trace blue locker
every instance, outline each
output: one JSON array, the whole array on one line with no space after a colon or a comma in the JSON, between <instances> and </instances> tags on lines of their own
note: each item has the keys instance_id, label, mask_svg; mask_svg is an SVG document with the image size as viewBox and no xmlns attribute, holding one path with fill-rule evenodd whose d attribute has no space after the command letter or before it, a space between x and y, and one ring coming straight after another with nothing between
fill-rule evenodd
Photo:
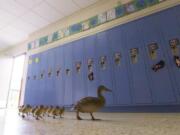
<instances>
[{"instance_id":1,"label":"blue locker","mask_svg":"<svg viewBox=\"0 0 180 135\"><path fill-rule=\"evenodd\" d=\"M84 43L82 39L72 42L73 56L73 64L72 62L73 66L72 72L73 78L73 89L74 101L76 102L87 95L87 89L85 87L85 72L84 68L85 70L85 65L86 65L84 61Z\"/></svg>"},{"instance_id":2,"label":"blue locker","mask_svg":"<svg viewBox=\"0 0 180 135\"><path fill-rule=\"evenodd\" d=\"M171 72L171 78L173 81L173 86L176 87L177 92L179 90L179 94L180 92L180 70L176 65L174 61L174 56L171 49L169 42L170 40L178 38L180 42L180 34L179 27L180 29L180 24L178 24L177 15L178 17L178 11L180 11L180 9L176 8L174 8L163 12L162 13L157 15L158 17L158 25L159 25L161 32L162 30L162 34L164 37L164 43L165 45L163 46L167 53L168 57L170 61L169 62L169 68ZM174 55L180 56L180 45L177 45L177 47L178 53ZM180 95L177 93L176 92L176 96L180 99ZM169 26L171 27L166 27Z\"/></svg>"},{"instance_id":3,"label":"blue locker","mask_svg":"<svg viewBox=\"0 0 180 135\"><path fill-rule=\"evenodd\" d=\"M130 76L131 80L130 81L130 85L132 89L132 93L133 103L136 104L151 104L152 102L151 92L149 88L148 80L147 75L145 62L144 55L144 50L145 52L143 45L141 41L142 39L142 37L140 33L137 28L137 25L141 25L142 24L137 24L137 22L132 22L123 26L123 38L126 40L124 46L127 50L125 51L128 51L128 62L130 66ZM133 48L137 48L138 53L137 51L136 63L132 63L132 59L135 59L130 55L134 56L135 55L133 51L132 54L129 53L131 53L131 49L135 50L137 50Z\"/></svg>"},{"instance_id":4,"label":"blue locker","mask_svg":"<svg viewBox=\"0 0 180 135\"><path fill-rule=\"evenodd\" d=\"M39 67L40 65L39 79L40 77L39 84L39 96L40 104L47 105L46 100L46 86L47 72L47 51L40 53L40 62Z\"/></svg>"},{"instance_id":5,"label":"blue locker","mask_svg":"<svg viewBox=\"0 0 180 135\"><path fill-rule=\"evenodd\" d=\"M96 47L95 54L96 52L96 59L98 60L98 64L97 69L98 73L97 75L99 76L98 81L98 85L104 85L110 89L114 90L113 89L113 85L112 84L113 80L112 73L112 62L110 56L109 46L107 38L107 32L102 32L97 34ZM105 93L106 100L106 104L109 106L114 104L113 98L114 92L110 93Z\"/></svg>"},{"instance_id":6,"label":"blue locker","mask_svg":"<svg viewBox=\"0 0 180 135\"><path fill-rule=\"evenodd\" d=\"M84 46L85 60L84 64L86 65L84 65L85 71L85 76L84 81L85 79L85 85L87 86L86 90L87 88L87 95L90 96L95 96L95 97L97 96L98 80L97 69L98 61L95 56L96 56L95 50L96 44L96 35L92 35L94 36L91 36L84 38ZM91 80L88 75L90 75L91 71L93 73L92 76L93 74L93 79ZM90 67L88 69L88 65L92 67Z\"/></svg>"},{"instance_id":7,"label":"blue locker","mask_svg":"<svg viewBox=\"0 0 180 135\"><path fill-rule=\"evenodd\" d=\"M72 66L73 61L72 52L72 45L70 42L69 44L65 44L63 47L64 53L64 72L63 70L64 74L64 92L65 90L64 95L64 105L69 106L67 105L72 105L73 103L73 94L74 88L72 86L72 72L73 64Z\"/></svg>"},{"instance_id":8,"label":"blue locker","mask_svg":"<svg viewBox=\"0 0 180 135\"><path fill-rule=\"evenodd\" d=\"M56 50L54 50L55 56L55 72L54 77L55 75L55 87L54 85L55 89L54 87L57 96L56 97L56 103L58 103L58 105L62 105L60 106L64 105L64 77L65 73L63 72L64 70L64 56L63 47L61 46L54 49Z\"/></svg>"},{"instance_id":9,"label":"blue locker","mask_svg":"<svg viewBox=\"0 0 180 135\"><path fill-rule=\"evenodd\" d=\"M113 83L113 87L115 103L117 105L130 105L132 101L131 100L131 92L129 84L130 83L129 80L130 79L128 73L128 61L127 57L128 55L128 51L123 47L124 43L123 34L121 27L122 26L118 26L108 31L108 36L107 34L109 44L110 52L111 50L110 57L112 62L113 72L112 71L114 80Z\"/></svg>"},{"instance_id":10,"label":"blue locker","mask_svg":"<svg viewBox=\"0 0 180 135\"><path fill-rule=\"evenodd\" d=\"M39 95L38 91L39 89L38 78L39 64L38 66L39 62L38 64L39 55L38 54L34 54L36 55L33 55L33 63L32 67L33 65L32 72L33 78L31 87L32 87L30 96L31 100L30 98L31 102L29 103L32 105L38 105L38 101L37 103L38 99L38 93Z\"/></svg>"},{"instance_id":11,"label":"blue locker","mask_svg":"<svg viewBox=\"0 0 180 135\"><path fill-rule=\"evenodd\" d=\"M58 98L58 94L57 96L54 88L55 75L54 70L55 72L55 56L54 49L51 49L47 51L47 70L46 75L47 73L46 86L45 97L47 105L57 105L56 100Z\"/></svg>"},{"instance_id":12,"label":"blue locker","mask_svg":"<svg viewBox=\"0 0 180 135\"><path fill-rule=\"evenodd\" d=\"M140 29L140 33L145 47L146 49L146 54L145 59L146 57L146 63L148 64L148 68L147 69L149 74L150 80L150 85L152 92L154 105L155 104L173 103L176 102L176 99L174 95L173 88L171 80L169 76L169 72L167 68L167 66L168 64L166 55L163 53L166 53L164 49L163 51L164 42L163 44L162 39L163 38L160 34L158 26L156 21L154 20L158 20L157 15L152 15L139 20L143 22L142 23L138 25ZM148 45L152 43L157 43L158 45L158 49L156 50L157 54L157 58L153 60L149 57ZM159 62L160 60L164 60L166 64L165 63L165 67L157 72L155 72L151 69L152 65L153 65Z\"/></svg>"},{"instance_id":13,"label":"blue locker","mask_svg":"<svg viewBox=\"0 0 180 135\"><path fill-rule=\"evenodd\" d=\"M26 87L25 91L24 104L30 104L30 99L31 99L29 95L31 94L32 85L31 87L32 83L32 78L33 80L32 71L32 67L33 69L32 64L33 63L29 63L28 66L27 74L26 79ZM32 62L32 56L29 56L29 62L31 60Z\"/></svg>"}]
</instances>

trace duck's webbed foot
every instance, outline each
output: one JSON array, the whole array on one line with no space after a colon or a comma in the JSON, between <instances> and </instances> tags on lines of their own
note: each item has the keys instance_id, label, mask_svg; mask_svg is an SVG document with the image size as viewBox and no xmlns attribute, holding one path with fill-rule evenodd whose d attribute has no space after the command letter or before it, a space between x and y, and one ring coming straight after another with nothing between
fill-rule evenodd
<instances>
[{"instance_id":1,"label":"duck's webbed foot","mask_svg":"<svg viewBox=\"0 0 180 135\"><path fill-rule=\"evenodd\" d=\"M77 120L81 120L83 119L79 116L79 112L77 110L77 115L76 116Z\"/></svg>"},{"instance_id":2,"label":"duck's webbed foot","mask_svg":"<svg viewBox=\"0 0 180 135\"><path fill-rule=\"evenodd\" d=\"M99 119L94 118L93 113L90 113L92 120L101 120Z\"/></svg>"}]
</instances>

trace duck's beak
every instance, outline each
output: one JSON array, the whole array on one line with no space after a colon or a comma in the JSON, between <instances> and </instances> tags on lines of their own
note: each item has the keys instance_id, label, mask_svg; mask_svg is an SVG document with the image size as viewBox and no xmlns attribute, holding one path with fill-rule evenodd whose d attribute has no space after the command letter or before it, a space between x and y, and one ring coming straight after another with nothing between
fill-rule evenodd
<instances>
[{"instance_id":1,"label":"duck's beak","mask_svg":"<svg viewBox=\"0 0 180 135\"><path fill-rule=\"evenodd\" d=\"M105 89L107 90L106 91L111 92L113 91L109 89Z\"/></svg>"}]
</instances>

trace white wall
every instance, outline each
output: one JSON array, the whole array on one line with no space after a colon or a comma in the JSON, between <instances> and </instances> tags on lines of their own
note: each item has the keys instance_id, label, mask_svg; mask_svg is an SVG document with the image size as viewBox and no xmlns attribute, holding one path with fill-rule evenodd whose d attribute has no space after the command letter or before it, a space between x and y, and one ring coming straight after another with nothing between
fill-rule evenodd
<instances>
[{"instance_id":1,"label":"white wall","mask_svg":"<svg viewBox=\"0 0 180 135\"><path fill-rule=\"evenodd\" d=\"M93 16L108 10L118 5L119 1L123 4L132 0L101 0L100 1L93 5L89 7L76 12L70 16L64 18L38 31L33 33L29 36L28 40L23 42L19 44L14 47L10 48L5 51L4 51L0 53L4 53L7 55L11 56L15 56L26 52L27 54L26 60L25 63L25 69L23 77L24 82L23 85L23 91L25 88L25 78L26 78L28 55L29 55L43 51L63 44L66 42L68 42L90 35L113 27L139 18L156 12L173 6L176 5L180 4L180 0L169 0L158 5L153 6L140 11L124 17L118 19L104 24L97 27L93 29L79 33L80 34L75 34L58 41L54 42L50 44L31 51L27 52L27 44L31 41L32 41L41 37L52 33L59 29L63 28L76 23L87 19ZM0 71L0 75L1 77L1 73ZM0 83L1 85L1 81L0 79Z\"/></svg>"},{"instance_id":2,"label":"white wall","mask_svg":"<svg viewBox=\"0 0 180 135\"><path fill-rule=\"evenodd\" d=\"M3 107L7 106L6 105L7 98L9 87L10 82L11 74L13 63L13 58L8 56L0 55L0 108Z\"/></svg>"}]
</instances>

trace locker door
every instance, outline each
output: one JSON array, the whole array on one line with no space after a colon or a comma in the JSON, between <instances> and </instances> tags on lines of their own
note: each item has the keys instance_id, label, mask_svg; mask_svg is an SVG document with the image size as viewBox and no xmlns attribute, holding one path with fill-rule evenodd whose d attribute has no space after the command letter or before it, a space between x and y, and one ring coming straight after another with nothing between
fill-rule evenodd
<instances>
[{"instance_id":1,"label":"locker door","mask_svg":"<svg viewBox=\"0 0 180 135\"><path fill-rule=\"evenodd\" d=\"M180 58L180 44L176 44L178 45L173 49L174 48L170 47L170 40L177 39L180 41L180 34L179 27L180 29L180 24L178 24L177 15L178 17L178 11L180 11L178 8L174 8L169 10L163 12L163 13L158 15L158 24L162 33L164 37L165 45L163 46L167 53L168 57L170 61L170 66L169 68L171 72L172 70L171 78L175 79L174 80L173 82L176 89L180 91L180 70L176 65L174 60L174 56L179 56ZM176 94L177 96L180 94ZM173 51L174 49L175 51L175 52ZM168 26L170 27L167 27ZM179 98L180 100L180 97Z\"/></svg>"},{"instance_id":2,"label":"locker door","mask_svg":"<svg viewBox=\"0 0 180 135\"><path fill-rule=\"evenodd\" d=\"M40 54L40 65L39 80L39 92L40 104L46 105L46 95L45 97L46 93L46 86L47 72L47 51L43 52Z\"/></svg>"},{"instance_id":3,"label":"locker door","mask_svg":"<svg viewBox=\"0 0 180 135\"><path fill-rule=\"evenodd\" d=\"M32 73L33 77L32 84L31 88L32 86L31 95L31 105L38 105L38 100L39 102L38 95L39 94L38 91L39 89L38 78L39 64L38 66L39 62L38 64L39 56L40 55L36 54L34 55L33 56L33 68Z\"/></svg>"},{"instance_id":4,"label":"locker door","mask_svg":"<svg viewBox=\"0 0 180 135\"><path fill-rule=\"evenodd\" d=\"M68 44L67 44L63 46L64 54L64 71L62 72L65 72L64 77L64 86L65 84L64 89L65 89L64 98L64 105L72 105L73 103L72 96L73 98L73 93L71 93L75 90L73 89L72 88L72 67L73 69L72 62L73 64L72 58L73 60L72 53L72 44L70 43Z\"/></svg>"},{"instance_id":5,"label":"locker door","mask_svg":"<svg viewBox=\"0 0 180 135\"><path fill-rule=\"evenodd\" d=\"M46 75L47 73L46 85L47 88L46 91L45 99L48 101L46 101L48 105L57 105L56 100L57 96L54 87L55 74L54 72L55 66L54 68L55 64L55 58L54 49L51 49L47 51L47 70Z\"/></svg>"},{"instance_id":6,"label":"locker door","mask_svg":"<svg viewBox=\"0 0 180 135\"><path fill-rule=\"evenodd\" d=\"M126 40L124 46L127 50L125 51L128 51L128 58L129 58L128 62L130 66L130 74L131 80L130 84L132 88L132 93L133 103L136 104L148 104L152 103L151 92L149 88L147 74L146 70L146 66L144 56L144 51L145 51L141 41L142 39L142 37L137 28L137 25L142 25L135 22L131 22L123 27L123 32L125 40Z\"/></svg>"},{"instance_id":7,"label":"locker door","mask_svg":"<svg viewBox=\"0 0 180 135\"><path fill-rule=\"evenodd\" d=\"M85 80L84 82L85 77L85 73L84 69L85 65L84 60L84 44L82 39L79 40L72 43L73 53L73 87L74 91L73 89L74 101L76 102L85 96L87 91L84 84L85 84Z\"/></svg>"},{"instance_id":8,"label":"locker door","mask_svg":"<svg viewBox=\"0 0 180 135\"><path fill-rule=\"evenodd\" d=\"M30 104L30 99L31 91L32 85L31 87L32 83L32 78L33 80L32 76L33 78L32 73L33 68L32 65L32 56L29 56L28 69L26 79L26 87L24 100L24 104Z\"/></svg>"},{"instance_id":9,"label":"locker door","mask_svg":"<svg viewBox=\"0 0 180 135\"><path fill-rule=\"evenodd\" d=\"M97 34L96 49L95 54L96 52L96 59L98 60L98 64L97 69L99 78L98 83L98 85L104 85L110 89L112 89L113 91L111 94L110 92L104 93L104 94L106 98L106 104L108 105L112 105L114 103L113 98L114 91L113 88L112 83L113 80L112 75L112 62L110 56L109 46L107 38L107 32L102 32Z\"/></svg>"},{"instance_id":10,"label":"locker door","mask_svg":"<svg viewBox=\"0 0 180 135\"><path fill-rule=\"evenodd\" d=\"M84 64L86 65L84 65L85 71L85 83L87 87L86 90L87 88L87 95L90 96L95 96L96 98L97 94L98 81L97 68L98 62L95 56L96 56L95 52L96 40L96 35L92 35L94 36L91 36L84 38L84 46L85 60Z\"/></svg>"},{"instance_id":11,"label":"locker door","mask_svg":"<svg viewBox=\"0 0 180 135\"><path fill-rule=\"evenodd\" d=\"M111 53L110 55L112 63L113 71L113 76L114 80L113 83L113 87L115 103L116 104L121 105L119 104L126 105L130 105L131 103L131 97L129 84L128 67L129 66L127 62L128 61L127 59L128 53L123 47L124 44L123 35L122 31L121 26L119 26L108 31L108 40Z\"/></svg>"},{"instance_id":12,"label":"locker door","mask_svg":"<svg viewBox=\"0 0 180 135\"><path fill-rule=\"evenodd\" d=\"M55 55L55 91L57 96L56 97L56 103L58 103L58 105L62 105L60 106L64 105L64 77L65 73L63 72L64 70L64 60L63 47L61 46L56 48L55 49L55 53L54 51Z\"/></svg>"},{"instance_id":13,"label":"locker door","mask_svg":"<svg viewBox=\"0 0 180 135\"><path fill-rule=\"evenodd\" d=\"M140 29L143 41L146 48L146 61L148 64L148 71L150 78L150 85L152 90L153 98L155 104L167 103L171 103L176 101L173 91L173 87L172 86L171 81L167 67L167 61L165 53L167 53L163 50L162 46L164 46L164 44L162 41L162 37L159 32L158 29L156 22L153 20L158 20L157 16L155 15L147 17L141 20L144 22L140 25L138 25ZM158 48L156 51L157 55L155 59L152 60L149 56L148 45L152 43L157 43L158 47ZM157 72L155 72L151 69L152 65L153 65L159 62L160 60L164 60L166 64L165 67Z\"/></svg>"}]
</instances>

